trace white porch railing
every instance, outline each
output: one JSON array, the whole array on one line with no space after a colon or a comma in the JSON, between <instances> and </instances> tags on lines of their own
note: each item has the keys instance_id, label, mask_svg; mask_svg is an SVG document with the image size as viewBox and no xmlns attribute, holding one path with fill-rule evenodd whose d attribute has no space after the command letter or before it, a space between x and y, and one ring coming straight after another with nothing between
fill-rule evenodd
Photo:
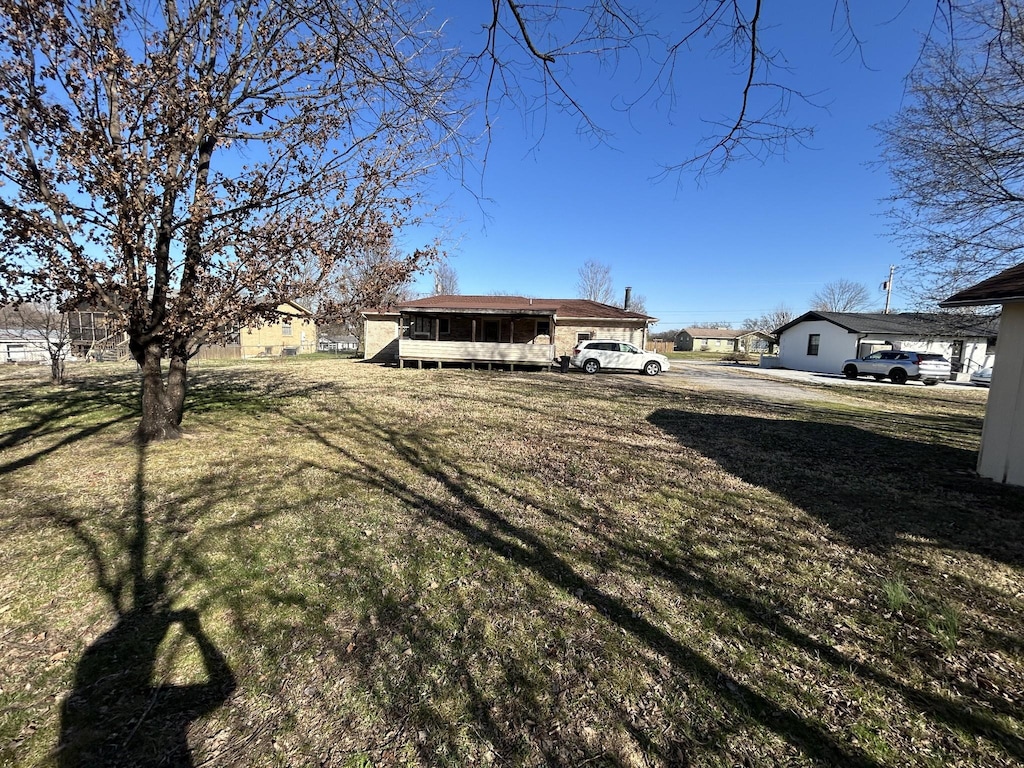
<instances>
[{"instance_id":1,"label":"white porch railing","mask_svg":"<svg viewBox=\"0 0 1024 768\"><path fill-rule=\"evenodd\" d=\"M555 355L555 348L553 344L538 344L443 341L400 339L399 346L399 359L452 362L473 362L514 363L534 365L547 365L552 363Z\"/></svg>"}]
</instances>

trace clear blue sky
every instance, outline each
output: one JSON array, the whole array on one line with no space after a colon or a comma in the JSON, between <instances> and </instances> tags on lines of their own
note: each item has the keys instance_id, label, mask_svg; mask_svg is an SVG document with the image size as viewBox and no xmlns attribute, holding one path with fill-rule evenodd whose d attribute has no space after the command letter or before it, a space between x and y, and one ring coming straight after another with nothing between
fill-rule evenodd
<instances>
[{"instance_id":1,"label":"clear blue sky","mask_svg":"<svg viewBox=\"0 0 1024 768\"><path fill-rule=\"evenodd\" d=\"M784 304L797 313L807 310L810 296L826 283L843 278L863 283L882 306L885 295L878 290L892 263L898 265L892 306L911 309L912 293L900 279L901 253L886 235L885 202L890 183L884 168L869 166L879 158L879 137L872 126L896 114L904 94L904 78L916 59L921 37L932 22L935 0L910 0L900 14L892 0L862 0L854 4L854 28L864 43L863 57L842 51L842 29L832 30L832 2L804 1L765 5L766 45L784 49L792 71L781 76L827 108L797 107L794 116L816 127L808 148L797 146L763 164L745 161L698 184L691 174L656 180L662 165L685 160L708 129L699 118L716 117L739 101L739 90L729 78L730 62L695 53L682 59L687 92L670 121L662 104L645 103L628 114L610 108L620 94L635 86L636 74L627 61L616 76L577 70L573 91L601 126L614 133L605 145L577 133L578 118L549 112L543 130L529 126L522 115L508 109L500 114L483 181L484 204L465 192L452 192L449 208L458 241L450 250L462 294L481 294L499 291L542 297L576 297L579 267L590 258L610 265L618 296L627 285L646 298L647 311L660 319L656 331L721 319L735 324ZM458 0L456 21L467 26L487 5L476 0ZM415 286L426 294L433 289L428 277Z\"/></svg>"}]
</instances>

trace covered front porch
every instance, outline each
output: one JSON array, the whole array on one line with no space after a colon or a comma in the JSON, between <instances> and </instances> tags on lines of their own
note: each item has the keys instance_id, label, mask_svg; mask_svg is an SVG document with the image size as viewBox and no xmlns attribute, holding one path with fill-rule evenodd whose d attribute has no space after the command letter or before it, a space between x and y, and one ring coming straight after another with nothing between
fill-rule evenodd
<instances>
[{"instance_id":1,"label":"covered front porch","mask_svg":"<svg viewBox=\"0 0 1024 768\"><path fill-rule=\"evenodd\" d=\"M539 310L514 313L403 310L401 316L399 346L399 367L411 362L421 368L426 362L441 366L446 363L468 364L474 369L480 364L490 368L495 365L508 366L550 367L554 361L555 351L553 340L555 319L552 310Z\"/></svg>"}]
</instances>

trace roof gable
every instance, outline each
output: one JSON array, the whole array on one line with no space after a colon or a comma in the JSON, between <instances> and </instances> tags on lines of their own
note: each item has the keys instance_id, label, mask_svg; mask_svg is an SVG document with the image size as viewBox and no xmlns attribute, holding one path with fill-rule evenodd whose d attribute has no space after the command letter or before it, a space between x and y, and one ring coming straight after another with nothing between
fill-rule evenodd
<instances>
[{"instance_id":1,"label":"roof gable","mask_svg":"<svg viewBox=\"0 0 1024 768\"><path fill-rule=\"evenodd\" d=\"M986 337L995 335L998 330L998 315L944 313L845 313L810 311L773 331L776 336L803 322L812 321L824 321L829 322L851 333L905 335L927 337Z\"/></svg>"},{"instance_id":2,"label":"roof gable","mask_svg":"<svg viewBox=\"0 0 1024 768\"><path fill-rule=\"evenodd\" d=\"M999 304L1007 302L1024 301L1024 263L1021 263L953 295L939 304L943 307L973 306Z\"/></svg>"}]
</instances>

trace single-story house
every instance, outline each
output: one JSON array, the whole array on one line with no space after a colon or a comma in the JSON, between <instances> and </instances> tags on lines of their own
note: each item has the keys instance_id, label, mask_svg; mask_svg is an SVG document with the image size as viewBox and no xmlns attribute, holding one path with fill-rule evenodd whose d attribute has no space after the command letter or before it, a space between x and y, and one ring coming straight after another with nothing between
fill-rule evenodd
<instances>
[{"instance_id":1,"label":"single-story house","mask_svg":"<svg viewBox=\"0 0 1024 768\"><path fill-rule=\"evenodd\" d=\"M47 335L39 331L29 329L21 330L0 329L0 362L17 363L48 363L50 359L50 343L56 343L58 339L55 333Z\"/></svg>"},{"instance_id":2,"label":"single-story house","mask_svg":"<svg viewBox=\"0 0 1024 768\"><path fill-rule=\"evenodd\" d=\"M980 475L1004 483L1024 486L1024 262L946 299L940 306L952 308L958 307L1002 305L1000 329L1000 355L998 365L993 367L993 375L989 392L977 468Z\"/></svg>"},{"instance_id":3,"label":"single-story house","mask_svg":"<svg viewBox=\"0 0 1024 768\"><path fill-rule=\"evenodd\" d=\"M657 318L586 299L543 299L513 296L475 296L441 295L400 303L392 308L362 312L364 326L363 343L364 357L371 360L417 364L450 362L487 365L498 364L533 366L550 366L556 358L569 355L580 340L606 338L629 342L641 348L646 345L649 327Z\"/></svg>"},{"instance_id":4,"label":"single-story house","mask_svg":"<svg viewBox=\"0 0 1024 768\"><path fill-rule=\"evenodd\" d=\"M775 340L770 334L760 331L745 329L711 328L685 328L678 333L675 340L675 351L743 352L768 354L774 350Z\"/></svg>"},{"instance_id":5,"label":"single-story house","mask_svg":"<svg viewBox=\"0 0 1024 768\"><path fill-rule=\"evenodd\" d=\"M254 358L309 353L317 351L317 330L310 311L294 301L286 301L278 306L279 319L273 322L236 329L223 344L206 344L200 351L200 358ZM128 335L118 329L113 314L99 309L83 306L68 313L69 330L73 352L88 359L125 359L128 355Z\"/></svg>"},{"instance_id":6,"label":"single-story house","mask_svg":"<svg viewBox=\"0 0 1024 768\"><path fill-rule=\"evenodd\" d=\"M965 376L993 363L999 326L999 315L935 313L845 313L810 311L773 331L779 341L779 366L788 369L839 374L846 359L863 357L877 350L891 349L942 354L952 362L954 371Z\"/></svg>"},{"instance_id":7,"label":"single-story house","mask_svg":"<svg viewBox=\"0 0 1024 768\"><path fill-rule=\"evenodd\" d=\"M317 349L321 352L344 352L357 350L359 346L359 339L355 336L351 334L332 334L330 335L320 334L317 340Z\"/></svg>"}]
</instances>

